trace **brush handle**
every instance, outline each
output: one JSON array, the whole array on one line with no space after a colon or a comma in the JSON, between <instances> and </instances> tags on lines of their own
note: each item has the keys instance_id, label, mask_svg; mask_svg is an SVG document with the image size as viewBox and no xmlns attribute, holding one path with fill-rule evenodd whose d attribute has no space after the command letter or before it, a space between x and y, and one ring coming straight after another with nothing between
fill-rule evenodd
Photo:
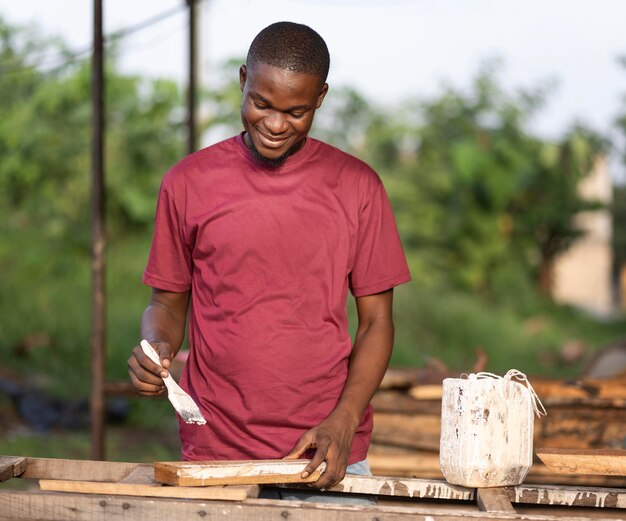
<instances>
[{"instance_id":1,"label":"brush handle","mask_svg":"<svg viewBox=\"0 0 626 521\"><path fill-rule=\"evenodd\" d=\"M142 339L140 343L142 349L145 354L156 364L162 367L160 361L159 356L155 349L153 348L149 342L144 339ZM168 371L168 376L163 378L164 382L168 387L174 381Z\"/></svg>"}]
</instances>

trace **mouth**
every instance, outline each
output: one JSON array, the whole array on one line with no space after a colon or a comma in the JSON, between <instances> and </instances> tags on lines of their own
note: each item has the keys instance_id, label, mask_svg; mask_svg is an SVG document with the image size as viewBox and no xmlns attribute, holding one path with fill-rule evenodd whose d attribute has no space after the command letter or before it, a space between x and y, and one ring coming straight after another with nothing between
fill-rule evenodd
<instances>
[{"instance_id":1,"label":"mouth","mask_svg":"<svg viewBox=\"0 0 626 521\"><path fill-rule=\"evenodd\" d=\"M276 150L284 148L288 141L288 138L284 137L275 137L269 136L257 130L257 135L262 146L267 149Z\"/></svg>"}]
</instances>

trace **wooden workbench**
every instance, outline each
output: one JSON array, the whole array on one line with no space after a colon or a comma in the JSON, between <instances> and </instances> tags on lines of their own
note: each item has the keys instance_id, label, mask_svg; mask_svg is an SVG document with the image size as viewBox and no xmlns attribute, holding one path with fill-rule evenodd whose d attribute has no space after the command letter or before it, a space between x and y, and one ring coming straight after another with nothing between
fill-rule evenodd
<instances>
[{"instance_id":1,"label":"wooden workbench","mask_svg":"<svg viewBox=\"0 0 626 521\"><path fill-rule=\"evenodd\" d=\"M349 521L386 521L402 519L453 521L464 519L539 521L589 519L626 519L626 489L537 485L526 484L515 487L484 489L472 489L450 485L441 480L383 477L348 477L336 487L326 493L330 496L337 493L366 493L378 497L378 505L369 507L257 499L258 488L254 485L230 487L165 487L153 481L152 466L144 464L4 456L0 460L0 503L0 520L70 520L108 521L114 519L134 521L170 519L228 519L248 521L264 519L313 521L326 520ZM195 488L197 494L211 494L217 499L190 499L186 497L156 497L166 495L185 495L185 488ZM45 483L57 490L65 485L83 492L65 492L42 490L38 486ZM32 486L25 490L15 487L27 480Z\"/></svg>"}]
</instances>

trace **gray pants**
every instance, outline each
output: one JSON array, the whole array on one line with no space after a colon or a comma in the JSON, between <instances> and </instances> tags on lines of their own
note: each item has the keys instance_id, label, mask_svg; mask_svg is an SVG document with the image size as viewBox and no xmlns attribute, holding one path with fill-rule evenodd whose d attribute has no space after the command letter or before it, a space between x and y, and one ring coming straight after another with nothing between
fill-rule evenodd
<instances>
[{"instance_id":1,"label":"gray pants","mask_svg":"<svg viewBox=\"0 0 626 521\"><path fill-rule=\"evenodd\" d=\"M263 486L258 498L271 499L276 499L340 504L363 505L367 506L376 504L376 496L357 494L350 494L327 492L313 492L268 486ZM371 476L371 469L366 459L347 466L346 474L360 475L365 476Z\"/></svg>"}]
</instances>

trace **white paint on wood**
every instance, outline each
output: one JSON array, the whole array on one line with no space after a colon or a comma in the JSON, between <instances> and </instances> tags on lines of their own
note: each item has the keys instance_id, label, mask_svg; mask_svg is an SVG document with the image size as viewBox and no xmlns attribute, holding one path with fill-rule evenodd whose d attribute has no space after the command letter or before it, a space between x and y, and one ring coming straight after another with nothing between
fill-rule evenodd
<instances>
[{"instance_id":1,"label":"white paint on wood","mask_svg":"<svg viewBox=\"0 0 626 521\"><path fill-rule=\"evenodd\" d=\"M451 485L442 480L430 480L410 478L368 476L346 475L338 485L327 490L348 493L371 494L386 496L439 499L473 500L475 496L474 489Z\"/></svg>"},{"instance_id":2,"label":"white paint on wood","mask_svg":"<svg viewBox=\"0 0 626 521\"><path fill-rule=\"evenodd\" d=\"M575 506L585 506L601 508L626 508L626 489L610 489L595 487L574 487L547 485L540 486L532 485L521 485L513 488L514 494L512 501L516 503Z\"/></svg>"},{"instance_id":3,"label":"white paint on wood","mask_svg":"<svg viewBox=\"0 0 626 521\"><path fill-rule=\"evenodd\" d=\"M238 477L268 476L278 474L295 474L302 473L308 462L294 461L296 462L274 463L264 463L248 462L224 464L206 464L200 465L191 463L187 464L181 464L179 467L180 471L189 477L200 479Z\"/></svg>"},{"instance_id":4,"label":"white paint on wood","mask_svg":"<svg viewBox=\"0 0 626 521\"><path fill-rule=\"evenodd\" d=\"M154 464L155 478L158 482L181 486L232 485L244 484L310 483L318 479L325 468L324 462L306 478L301 477L303 472L310 460L301 459L297 460L266 460L179 462L159 462Z\"/></svg>"}]
</instances>

